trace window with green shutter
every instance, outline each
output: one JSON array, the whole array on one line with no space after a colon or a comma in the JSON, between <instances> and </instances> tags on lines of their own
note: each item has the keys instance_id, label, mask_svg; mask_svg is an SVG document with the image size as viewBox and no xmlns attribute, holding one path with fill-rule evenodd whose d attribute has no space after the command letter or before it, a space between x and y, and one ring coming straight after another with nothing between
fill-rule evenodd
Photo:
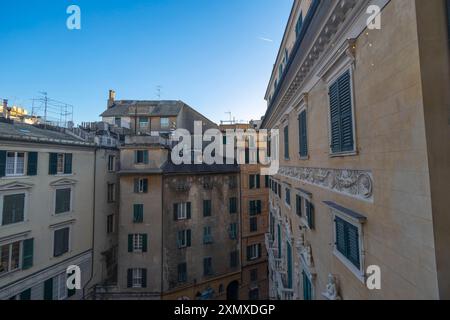
<instances>
[{"instance_id":1,"label":"window with green shutter","mask_svg":"<svg viewBox=\"0 0 450 320\"><path fill-rule=\"evenodd\" d=\"M72 158L73 158L72 154L68 153L64 154L64 174L72 174Z\"/></svg>"},{"instance_id":2,"label":"window with green shutter","mask_svg":"<svg viewBox=\"0 0 450 320\"><path fill-rule=\"evenodd\" d=\"M33 238L31 239L27 239L23 241L22 263L22 269L25 270L31 268L33 265L34 244L34 239Z\"/></svg>"},{"instance_id":3,"label":"window with green shutter","mask_svg":"<svg viewBox=\"0 0 450 320\"><path fill-rule=\"evenodd\" d=\"M71 211L71 188L64 188L62 189L58 189L56 190L55 201L55 214L57 214L66 213Z\"/></svg>"},{"instance_id":4,"label":"window with green shutter","mask_svg":"<svg viewBox=\"0 0 450 320\"><path fill-rule=\"evenodd\" d=\"M359 235L359 231L358 227L338 217L335 217L335 223L336 249L346 258L358 269L360 269L360 256Z\"/></svg>"},{"instance_id":5,"label":"window with green shutter","mask_svg":"<svg viewBox=\"0 0 450 320\"><path fill-rule=\"evenodd\" d=\"M36 152L30 152L28 153L27 170L27 175L30 176L36 176L37 174L38 157L38 153Z\"/></svg>"},{"instance_id":6,"label":"window with green shutter","mask_svg":"<svg viewBox=\"0 0 450 320\"><path fill-rule=\"evenodd\" d=\"M143 223L144 219L144 205L142 204L134 204L133 207L133 222L136 223Z\"/></svg>"},{"instance_id":7,"label":"window with green shutter","mask_svg":"<svg viewBox=\"0 0 450 320\"><path fill-rule=\"evenodd\" d=\"M212 207L211 200L203 200L203 216L206 217L210 217L212 213Z\"/></svg>"},{"instance_id":8,"label":"window with green shutter","mask_svg":"<svg viewBox=\"0 0 450 320\"><path fill-rule=\"evenodd\" d=\"M54 257L58 257L61 256L69 251L69 235L70 229L68 226L67 228L59 229L60 230L55 230L54 235Z\"/></svg>"},{"instance_id":9,"label":"window with green shutter","mask_svg":"<svg viewBox=\"0 0 450 320\"><path fill-rule=\"evenodd\" d=\"M350 71L347 71L336 80L329 88L330 110L330 117L331 143L330 145L332 153L342 153L354 151L353 115L352 98L352 92Z\"/></svg>"},{"instance_id":10,"label":"window with green shutter","mask_svg":"<svg viewBox=\"0 0 450 320\"><path fill-rule=\"evenodd\" d=\"M303 212L302 203L302 197L300 195L296 195L296 214L300 217L302 217L302 210Z\"/></svg>"},{"instance_id":11,"label":"window with green shutter","mask_svg":"<svg viewBox=\"0 0 450 320\"><path fill-rule=\"evenodd\" d=\"M299 151L300 157L304 158L308 156L307 132L307 123L306 110L305 110L300 113L298 120L299 122Z\"/></svg>"},{"instance_id":12,"label":"window with green shutter","mask_svg":"<svg viewBox=\"0 0 450 320\"><path fill-rule=\"evenodd\" d=\"M183 283L187 281L187 263L180 263L182 264L178 264L178 281L179 283Z\"/></svg>"},{"instance_id":13,"label":"window with green shutter","mask_svg":"<svg viewBox=\"0 0 450 320\"><path fill-rule=\"evenodd\" d=\"M314 223L314 206L310 201L306 200L305 199L306 209L306 215L308 226L310 229L314 229L315 228Z\"/></svg>"},{"instance_id":14,"label":"window with green shutter","mask_svg":"<svg viewBox=\"0 0 450 320\"><path fill-rule=\"evenodd\" d=\"M17 223L25 221L24 220L25 198L25 194L14 194L10 195L5 195L3 198L3 207L2 214L1 225L8 225Z\"/></svg>"},{"instance_id":15,"label":"window with green shutter","mask_svg":"<svg viewBox=\"0 0 450 320\"><path fill-rule=\"evenodd\" d=\"M21 293L20 294L20 300L31 300L31 288L26 290Z\"/></svg>"},{"instance_id":16,"label":"window with green shutter","mask_svg":"<svg viewBox=\"0 0 450 320\"><path fill-rule=\"evenodd\" d=\"M233 197L229 199L229 212L230 214L234 214L237 213L237 198L235 197Z\"/></svg>"},{"instance_id":17,"label":"window with green shutter","mask_svg":"<svg viewBox=\"0 0 450 320\"><path fill-rule=\"evenodd\" d=\"M6 174L6 151L2 150L0 150L0 177L4 177Z\"/></svg>"},{"instance_id":18,"label":"window with green shutter","mask_svg":"<svg viewBox=\"0 0 450 320\"><path fill-rule=\"evenodd\" d=\"M49 156L49 175L56 175L58 172L58 154L56 153L50 153Z\"/></svg>"},{"instance_id":19,"label":"window with green shutter","mask_svg":"<svg viewBox=\"0 0 450 320\"><path fill-rule=\"evenodd\" d=\"M312 285L310 280L306 273L303 270L302 274L303 280L303 299L307 301L312 300Z\"/></svg>"},{"instance_id":20,"label":"window with green shutter","mask_svg":"<svg viewBox=\"0 0 450 320\"><path fill-rule=\"evenodd\" d=\"M237 223L231 223L229 227L229 235L231 240L236 240L238 237L238 227Z\"/></svg>"}]
</instances>

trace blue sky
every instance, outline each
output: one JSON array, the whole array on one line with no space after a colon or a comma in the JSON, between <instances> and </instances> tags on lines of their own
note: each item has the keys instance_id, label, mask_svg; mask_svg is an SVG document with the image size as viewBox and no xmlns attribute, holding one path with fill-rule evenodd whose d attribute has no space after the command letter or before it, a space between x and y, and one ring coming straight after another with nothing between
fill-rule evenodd
<instances>
[{"instance_id":1,"label":"blue sky","mask_svg":"<svg viewBox=\"0 0 450 320\"><path fill-rule=\"evenodd\" d=\"M31 109L31 99L38 96L40 91L48 92L49 97L75 105L74 116L75 122L99 120L98 115L105 109L108 89L116 89L118 99L157 99L156 86L161 85L161 99L183 100L214 121L226 120L228 110L239 120L257 119L265 113L264 94L292 4L291 0L16 0L0 2L1 21L0 26L0 98L8 98L11 102ZM66 27L66 8L72 4L80 5L82 29L69 31Z\"/></svg>"}]
</instances>

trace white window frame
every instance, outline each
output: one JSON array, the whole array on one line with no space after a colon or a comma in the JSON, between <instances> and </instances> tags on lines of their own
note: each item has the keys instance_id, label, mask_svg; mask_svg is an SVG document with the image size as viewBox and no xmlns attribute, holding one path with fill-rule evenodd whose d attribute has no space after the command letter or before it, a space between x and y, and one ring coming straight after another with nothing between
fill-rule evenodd
<instances>
[{"instance_id":1,"label":"white window frame","mask_svg":"<svg viewBox=\"0 0 450 320\"><path fill-rule=\"evenodd\" d=\"M29 153L22 151L13 151L9 150L11 151L6 151L6 155L5 172L5 177L19 177L24 176L26 175L27 167L27 154ZM13 169L14 173L8 173L7 170L8 157L8 153L14 153L14 160ZM18 154L22 154L24 155L23 159L24 159L23 169L23 173L17 173Z\"/></svg>"},{"instance_id":2,"label":"white window frame","mask_svg":"<svg viewBox=\"0 0 450 320\"><path fill-rule=\"evenodd\" d=\"M68 223L68 224L59 225L56 227L51 227L52 231L52 238L51 255L52 259L59 259L63 257L72 252L72 234L73 228L72 223ZM68 247L68 251L57 257L54 256L55 238L55 232L59 230L66 229L64 228L69 228Z\"/></svg>"},{"instance_id":3,"label":"white window frame","mask_svg":"<svg viewBox=\"0 0 450 320\"><path fill-rule=\"evenodd\" d=\"M28 210L29 192L26 190L21 190L17 189L19 190L13 190L5 192L0 193L0 229L3 228L20 225L28 221ZM3 225L3 212L4 200L4 196L11 195L15 195L18 194L25 194L24 203L24 217L23 221L12 224L7 225Z\"/></svg>"},{"instance_id":4,"label":"white window frame","mask_svg":"<svg viewBox=\"0 0 450 320\"><path fill-rule=\"evenodd\" d=\"M251 255L249 256L249 260L252 261L259 259L259 248L258 244L254 244L250 245L250 247ZM255 253L256 255L256 256L254 255Z\"/></svg>"},{"instance_id":5,"label":"white window frame","mask_svg":"<svg viewBox=\"0 0 450 320\"><path fill-rule=\"evenodd\" d=\"M177 220L187 220L187 203L185 202L181 203L178 203L177 210Z\"/></svg>"},{"instance_id":6,"label":"white window frame","mask_svg":"<svg viewBox=\"0 0 450 320\"><path fill-rule=\"evenodd\" d=\"M133 234L133 252L143 252L143 235L141 234Z\"/></svg>"},{"instance_id":7,"label":"white window frame","mask_svg":"<svg viewBox=\"0 0 450 320\"><path fill-rule=\"evenodd\" d=\"M138 181L138 193L144 193L144 180L147 179L147 188L148 186L148 178L139 178Z\"/></svg>"},{"instance_id":8,"label":"white window frame","mask_svg":"<svg viewBox=\"0 0 450 320\"><path fill-rule=\"evenodd\" d=\"M116 165L115 167L116 160L116 156L114 155L108 155L108 172L115 172L116 170Z\"/></svg>"},{"instance_id":9,"label":"white window frame","mask_svg":"<svg viewBox=\"0 0 450 320\"><path fill-rule=\"evenodd\" d=\"M65 174L64 170L65 164L65 154L63 153L57 153L57 164L56 169L57 167L56 174L59 175L63 175ZM62 159L62 169L61 171L59 167L58 169L60 163L60 159Z\"/></svg>"},{"instance_id":10,"label":"white window frame","mask_svg":"<svg viewBox=\"0 0 450 320\"><path fill-rule=\"evenodd\" d=\"M187 248L187 230L179 230L177 234L178 246L179 249L183 248ZM181 239L179 238L180 232L182 235Z\"/></svg>"},{"instance_id":11,"label":"white window frame","mask_svg":"<svg viewBox=\"0 0 450 320\"><path fill-rule=\"evenodd\" d=\"M132 271L132 288L142 288L143 275L142 270L141 268L133 268Z\"/></svg>"},{"instance_id":12,"label":"white window frame","mask_svg":"<svg viewBox=\"0 0 450 320\"><path fill-rule=\"evenodd\" d=\"M356 219L352 218L345 214L340 212L333 208L331 208L332 212L333 234L333 255L341 261L361 282L365 284L365 257L364 244L363 223ZM359 269L350 261L342 254L341 254L337 248L336 228L336 224L335 220L337 216L338 217L343 220L349 223L358 228L359 246L359 253L360 267Z\"/></svg>"},{"instance_id":13,"label":"white window frame","mask_svg":"<svg viewBox=\"0 0 450 320\"><path fill-rule=\"evenodd\" d=\"M0 248L4 246L9 246L8 269L6 272L0 273L0 278L8 274L18 271L22 269L23 246L23 240L15 240L7 243L4 243L0 244ZM19 243L19 263L18 268L14 269L11 269L12 253L12 245L16 243ZM1 254L1 249L0 251L0 256Z\"/></svg>"},{"instance_id":14,"label":"white window frame","mask_svg":"<svg viewBox=\"0 0 450 320\"><path fill-rule=\"evenodd\" d=\"M73 204L74 194L74 190L73 185L59 185L54 187L53 207L52 215L55 216L61 216L70 214L74 212ZM69 211L60 213L56 213L56 198L57 190L61 190L64 189L70 189L70 209Z\"/></svg>"},{"instance_id":15,"label":"white window frame","mask_svg":"<svg viewBox=\"0 0 450 320\"><path fill-rule=\"evenodd\" d=\"M170 118L166 117L161 117L160 120L160 125L161 129L169 129L170 127ZM167 126L165 123L166 119L167 121Z\"/></svg>"}]
</instances>

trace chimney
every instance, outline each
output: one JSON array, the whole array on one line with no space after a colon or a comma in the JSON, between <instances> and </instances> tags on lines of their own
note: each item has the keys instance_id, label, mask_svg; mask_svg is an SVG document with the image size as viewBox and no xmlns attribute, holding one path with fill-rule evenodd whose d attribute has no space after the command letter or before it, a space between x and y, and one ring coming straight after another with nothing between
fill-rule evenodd
<instances>
[{"instance_id":1,"label":"chimney","mask_svg":"<svg viewBox=\"0 0 450 320\"><path fill-rule=\"evenodd\" d=\"M8 112L8 101L9 100L5 99L3 101L3 112L2 116L5 118L7 118Z\"/></svg>"},{"instance_id":2,"label":"chimney","mask_svg":"<svg viewBox=\"0 0 450 320\"><path fill-rule=\"evenodd\" d=\"M108 106L108 110L109 109L113 106L115 102L116 92L113 90L109 90Z\"/></svg>"}]
</instances>

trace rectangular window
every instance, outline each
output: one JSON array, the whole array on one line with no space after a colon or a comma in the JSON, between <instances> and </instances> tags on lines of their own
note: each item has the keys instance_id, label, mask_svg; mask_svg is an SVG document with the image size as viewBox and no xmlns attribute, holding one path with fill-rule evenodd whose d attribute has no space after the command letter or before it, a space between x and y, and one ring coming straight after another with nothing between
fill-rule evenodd
<instances>
[{"instance_id":1,"label":"rectangular window","mask_svg":"<svg viewBox=\"0 0 450 320\"><path fill-rule=\"evenodd\" d=\"M108 215L107 218L107 234L110 234L114 232L114 215Z\"/></svg>"},{"instance_id":2,"label":"rectangular window","mask_svg":"<svg viewBox=\"0 0 450 320\"><path fill-rule=\"evenodd\" d=\"M239 251L234 251L230 253L230 268L237 268L239 265Z\"/></svg>"},{"instance_id":3,"label":"rectangular window","mask_svg":"<svg viewBox=\"0 0 450 320\"><path fill-rule=\"evenodd\" d=\"M261 244L252 244L254 245L247 246L247 260L250 261L258 259L261 257Z\"/></svg>"},{"instance_id":4,"label":"rectangular window","mask_svg":"<svg viewBox=\"0 0 450 320\"><path fill-rule=\"evenodd\" d=\"M148 129L149 127L149 118L147 117L139 117L139 128L142 129Z\"/></svg>"},{"instance_id":5,"label":"rectangular window","mask_svg":"<svg viewBox=\"0 0 450 320\"><path fill-rule=\"evenodd\" d=\"M233 197L229 199L229 212L230 214L234 214L237 213L237 198L235 197Z\"/></svg>"},{"instance_id":6,"label":"rectangular window","mask_svg":"<svg viewBox=\"0 0 450 320\"><path fill-rule=\"evenodd\" d=\"M296 34L296 38L298 38L302 29L303 23L303 14L301 11L300 14L296 24L295 30Z\"/></svg>"},{"instance_id":7,"label":"rectangular window","mask_svg":"<svg viewBox=\"0 0 450 320\"><path fill-rule=\"evenodd\" d=\"M296 195L296 214L300 217L302 217L303 213L302 202L302 197L300 195Z\"/></svg>"},{"instance_id":8,"label":"rectangular window","mask_svg":"<svg viewBox=\"0 0 450 320\"><path fill-rule=\"evenodd\" d=\"M353 265L359 270L361 266L360 248L359 239L360 236L358 227L350 223L345 220L335 216L335 239L336 247L337 251L341 254Z\"/></svg>"},{"instance_id":9,"label":"rectangular window","mask_svg":"<svg viewBox=\"0 0 450 320\"><path fill-rule=\"evenodd\" d=\"M182 264L178 264L178 282L181 283L187 282L187 263L180 263Z\"/></svg>"},{"instance_id":10,"label":"rectangular window","mask_svg":"<svg viewBox=\"0 0 450 320\"><path fill-rule=\"evenodd\" d=\"M148 150L135 150L135 164L148 164Z\"/></svg>"},{"instance_id":11,"label":"rectangular window","mask_svg":"<svg viewBox=\"0 0 450 320\"><path fill-rule=\"evenodd\" d=\"M353 114L352 105L352 92L350 71L347 71L336 80L329 88L330 110L330 128L331 132L330 137L331 152L335 154L355 151L354 150Z\"/></svg>"},{"instance_id":12,"label":"rectangular window","mask_svg":"<svg viewBox=\"0 0 450 320\"><path fill-rule=\"evenodd\" d=\"M148 179L146 178L137 178L135 179L134 180L134 193L147 193L148 191Z\"/></svg>"},{"instance_id":13,"label":"rectangular window","mask_svg":"<svg viewBox=\"0 0 450 320\"><path fill-rule=\"evenodd\" d=\"M211 215L212 207L211 200L203 200L203 216L206 217L210 217Z\"/></svg>"},{"instance_id":14,"label":"rectangular window","mask_svg":"<svg viewBox=\"0 0 450 320\"><path fill-rule=\"evenodd\" d=\"M305 110L300 113L298 120L299 124L299 153L301 158L304 158L308 156L308 152L307 133L307 123L306 110Z\"/></svg>"},{"instance_id":15,"label":"rectangular window","mask_svg":"<svg viewBox=\"0 0 450 320\"><path fill-rule=\"evenodd\" d=\"M236 240L238 237L238 227L237 223L231 223L229 227L229 235L231 240Z\"/></svg>"},{"instance_id":16,"label":"rectangular window","mask_svg":"<svg viewBox=\"0 0 450 320\"><path fill-rule=\"evenodd\" d=\"M72 163L73 155L69 153L65 154L66 153L50 153L49 158L49 174L52 175L68 174L72 174Z\"/></svg>"},{"instance_id":17,"label":"rectangular window","mask_svg":"<svg viewBox=\"0 0 450 320\"><path fill-rule=\"evenodd\" d=\"M170 123L169 118L161 118L160 120L160 124L161 128L168 129L170 125Z\"/></svg>"},{"instance_id":18,"label":"rectangular window","mask_svg":"<svg viewBox=\"0 0 450 320\"><path fill-rule=\"evenodd\" d=\"M116 117L114 121L114 122L117 127L121 127L121 118L120 117Z\"/></svg>"},{"instance_id":19,"label":"rectangular window","mask_svg":"<svg viewBox=\"0 0 450 320\"><path fill-rule=\"evenodd\" d=\"M305 199L306 217L309 229L314 229L314 206L310 201L306 200Z\"/></svg>"},{"instance_id":20,"label":"rectangular window","mask_svg":"<svg viewBox=\"0 0 450 320\"><path fill-rule=\"evenodd\" d=\"M110 172L114 172L115 170L115 156L111 155L109 155L108 158L108 171Z\"/></svg>"},{"instance_id":21,"label":"rectangular window","mask_svg":"<svg viewBox=\"0 0 450 320\"><path fill-rule=\"evenodd\" d=\"M291 195L290 190L289 188L285 188L285 201L288 206L292 205L291 204Z\"/></svg>"},{"instance_id":22,"label":"rectangular window","mask_svg":"<svg viewBox=\"0 0 450 320\"><path fill-rule=\"evenodd\" d=\"M262 213L262 201L260 200L251 200L253 201L249 201L249 215L251 216L258 215Z\"/></svg>"},{"instance_id":23,"label":"rectangular window","mask_svg":"<svg viewBox=\"0 0 450 320\"><path fill-rule=\"evenodd\" d=\"M56 189L55 200L55 214L59 214L66 213L71 211L71 188L65 188L61 189Z\"/></svg>"},{"instance_id":24,"label":"rectangular window","mask_svg":"<svg viewBox=\"0 0 450 320\"><path fill-rule=\"evenodd\" d=\"M260 187L260 175L258 174L252 174L254 175L249 175L249 188L252 189L259 189Z\"/></svg>"},{"instance_id":25,"label":"rectangular window","mask_svg":"<svg viewBox=\"0 0 450 320\"><path fill-rule=\"evenodd\" d=\"M309 278L303 270L302 274L303 278L303 297L305 301L308 301L312 300L312 286L311 282Z\"/></svg>"},{"instance_id":26,"label":"rectangular window","mask_svg":"<svg viewBox=\"0 0 450 320\"><path fill-rule=\"evenodd\" d=\"M133 223L143 223L144 219L144 205L142 204L134 204L133 207Z\"/></svg>"},{"instance_id":27,"label":"rectangular window","mask_svg":"<svg viewBox=\"0 0 450 320\"><path fill-rule=\"evenodd\" d=\"M212 265L212 258L210 257L206 257L208 258L204 258L203 263L204 268L203 269L204 276L209 276L213 274Z\"/></svg>"},{"instance_id":28,"label":"rectangular window","mask_svg":"<svg viewBox=\"0 0 450 320\"><path fill-rule=\"evenodd\" d=\"M184 203L178 203L174 204L174 219L177 220L184 220L191 219L191 204L190 202L186 202Z\"/></svg>"},{"instance_id":29,"label":"rectangular window","mask_svg":"<svg viewBox=\"0 0 450 320\"><path fill-rule=\"evenodd\" d=\"M143 274L142 269L138 268L134 268L132 274L132 287L135 288L142 288Z\"/></svg>"},{"instance_id":30,"label":"rectangular window","mask_svg":"<svg viewBox=\"0 0 450 320\"><path fill-rule=\"evenodd\" d=\"M19 241L13 243L7 244L0 246L0 275L20 269L20 267L21 242Z\"/></svg>"},{"instance_id":31,"label":"rectangular window","mask_svg":"<svg viewBox=\"0 0 450 320\"><path fill-rule=\"evenodd\" d=\"M133 237L133 252L142 252L143 246L143 235L141 234L134 234Z\"/></svg>"},{"instance_id":32,"label":"rectangular window","mask_svg":"<svg viewBox=\"0 0 450 320\"><path fill-rule=\"evenodd\" d=\"M270 178L267 174L265 177L264 175L265 183L265 188L269 188L270 184Z\"/></svg>"},{"instance_id":33,"label":"rectangular window","mask_svg":"<svg viewBox=\"0 0 450 320\"><path fill-rule=\"evenodd\" d=\"M213 243L212 233L211 232L211 228L210 226L206 226L205 228L204 226L203 240L203 244L209 244Z\"/></svg>"},{"instance_id":34,"label":"rectangular window","mask_svg":"<svg viewBox=\"0 0 450 320\"><path fill-rule=\"evenodd\" d=\"M191 230L180 230L182 231L178 231L177 238L177 244L179 249L190 247L191 247Z\"/></svg>"},{"instance_id":35,"label":"rectangular window","mask_svg":"<svg viewBox=\"0 0 450 320\"><path fill-rule=\"evenodd\" d=\"M54 232L54 257L58 257L61 256L69 251L69 237L70 229L71 228L67 227L62 229L56 230Z\"/></svg>"},{"instance_id":36,"label":"rectangular window","mask_svg":"<svg viewBox=\"0 0 450 320\"><path fill-rule=\"evenodd\" d=\"M108 203L111 203L115 202L115 184L113 183L108 183L107 186L107 199Z\"/></svg>"},{"instance_id":37,"label":"rectangular window","mask_svg":"<svg viewBox=\"0 0 450 320\"><path fill-rule=\"evenodd\" d=\"M250 232L257 232L258 230L258 217L251 217L250 220Z\"/></svg>"},{"instance_id":38,"label":"rectangular window","mask_svg":"<svg viewBox=\"0 0 450 320\"><path fill-rule=\"evenodd\" d=\"M6 155L6 168L5 170L6 176L23 176L25 173L25 153L23 152L7 152Z\"/></svg>"},{"instance_id":39,"label":"rectangular window","mask_svg":"<svg viewBox=\"0 0 450 320\"><path fill-rule=\"evenodd\" d=\"M287 126L285 127L284 128L284 156L285 160L289 160L290 153L289 152L289 127Z\"/></svg>"},{"instance_id":40,"label":"rectangular window","mask_svg":"<svg viewBox=\"0 0 450 320\"><path fill-rule=\"evenodd\" d=\"M2 218L1 225L8 225L17 223L25 221L24 220L25 198L25 194L15 194L11 195L5 195L3 198L3 203Z\"/></svg>"},{"instance_id":41,"label":"rectangular window","mask_svg":"<svg viewBox=\"0 0 450 320\"><path fill-rule=\"evenodd\" d=\"M57 153L57 173L59 174L63 174L64 172L64 154L59 153L58 155Z\"/></svg>"}]
</instances>

